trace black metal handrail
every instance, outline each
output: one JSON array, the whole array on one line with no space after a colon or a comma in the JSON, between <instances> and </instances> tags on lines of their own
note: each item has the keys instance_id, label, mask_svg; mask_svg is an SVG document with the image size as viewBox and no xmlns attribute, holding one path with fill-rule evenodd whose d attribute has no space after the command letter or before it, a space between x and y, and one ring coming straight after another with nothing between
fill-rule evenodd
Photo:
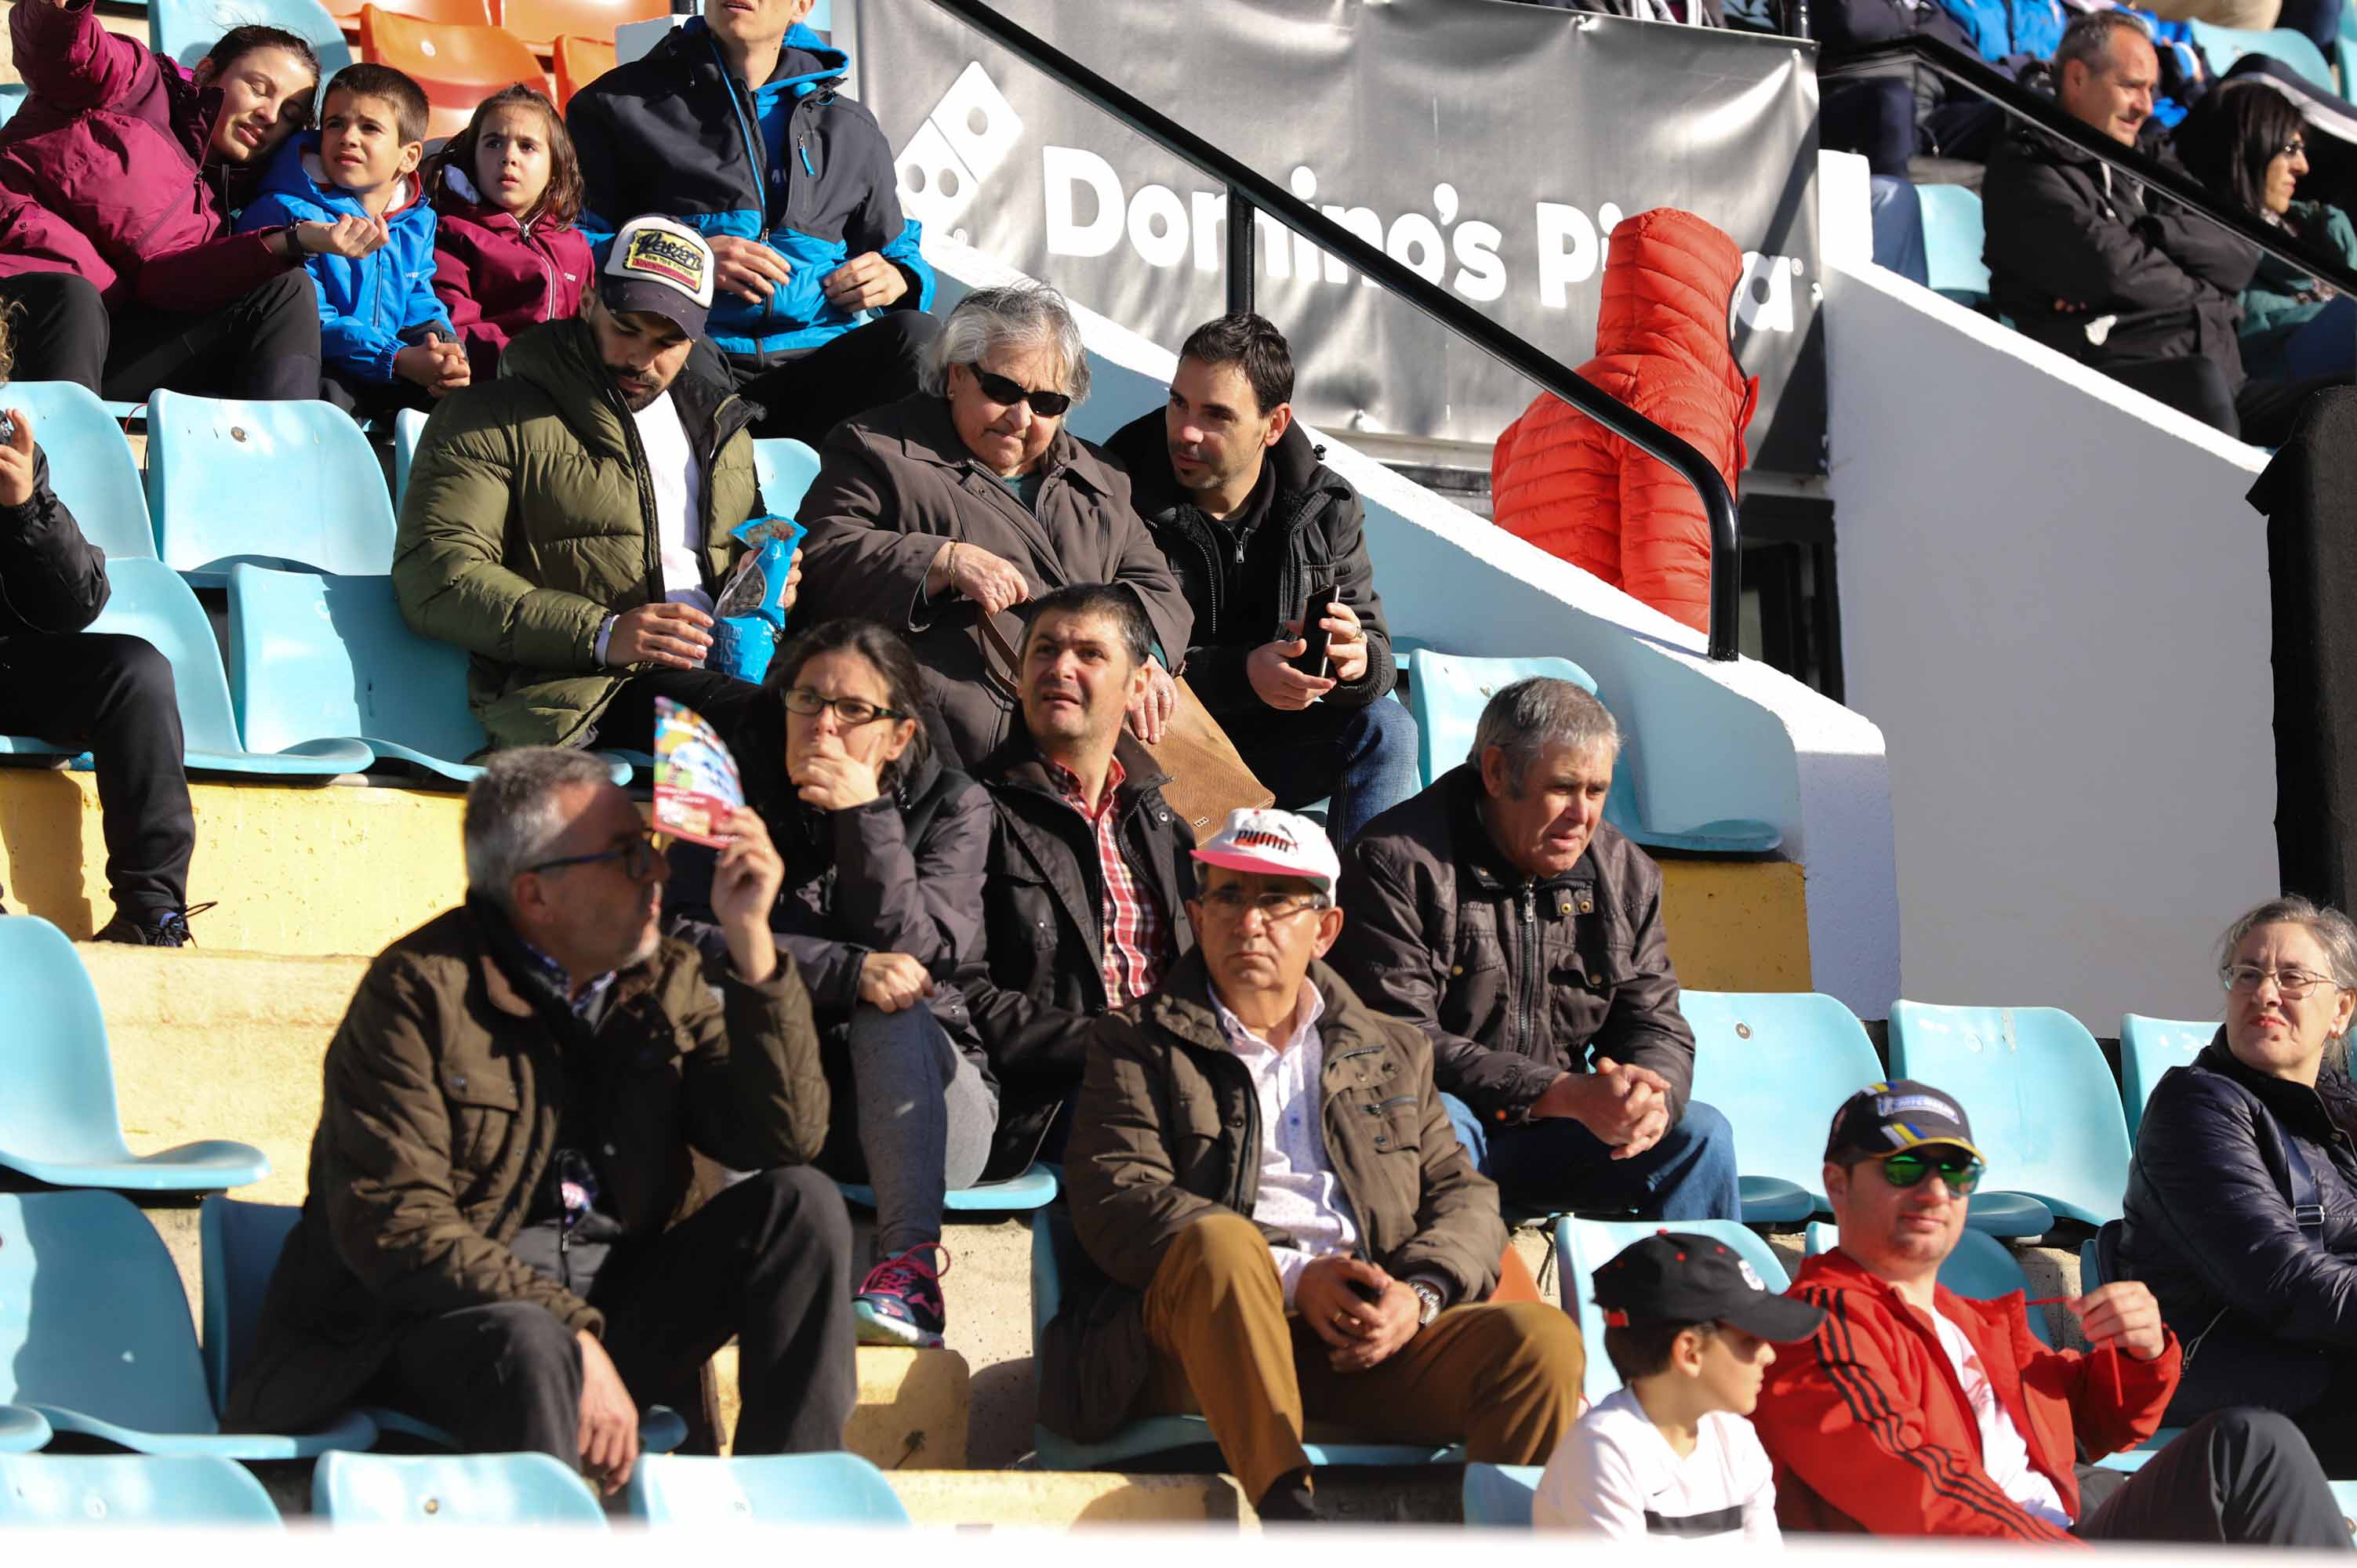
<instances>
[{"instance_id":1,"label":"black metal handrail","mask_svg":"<svg viewBox=\"0 0 2357 1568\"><path fill-rule=\"evenodd\" d=\"M1711 535L1708 656L1717 661L1736 660L1741 602L1740 534L1735 499L1725 479L1699 450L1578 375L1253 169L977 0L930 0L936 5L1132 130L1228 187L1226 281L1231 309L1250 309L1256 261L1254 211L1263 210L1613 433L1668 466L1698 491Z\"/></svg>"},{"instance_id":2,"label":"black metal handrail","mask_svg":"<svg viewBox=\"0 0 2357 1568\"><path fill-rule=\"evenodd\" d=\"M2069 115L2053 99L2021 83L1976 57L1936 39L1917 36L1870 46L1819 65L1820 81L1865 74L1901 62L1917 63L1994 102L2010 114L2100 159L2272 255L2349 293L2357 294L2357 273L2338 257L2319 254L2179 170L2163 165Z\"/></svg>"}]
</instances>

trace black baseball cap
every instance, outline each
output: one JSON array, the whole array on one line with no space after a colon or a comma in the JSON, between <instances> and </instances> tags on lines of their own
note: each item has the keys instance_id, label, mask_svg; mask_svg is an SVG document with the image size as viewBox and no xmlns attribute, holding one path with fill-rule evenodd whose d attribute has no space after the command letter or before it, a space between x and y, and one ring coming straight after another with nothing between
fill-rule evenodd
<instances>
[{"instance_id":1,"label":"black baseball cap","mask_svg":"<svg viewBox=\"0 0 2357 1568\"><path fill-rule=\"evenodd\" d=\"M1846 1165L1861 1158L1879 1158L1923 1146L1948 1145L1961 1148L1986 1165L1986 1158L1973 1142L1969 1122L1959 1102L1943 1091L1915 1080L1901 1079L1870 1084L1846 1101L1834 1116L1824 1158L1830 1164Z\"/></svg>"},{"instance_id":2,"label":"black baseball cap","mask_svg":"<svg viewBox=\"0 0 2357 1568\"><path fill-rule=\"evenodd\" d=\"M1608 1326L1629 1328L1721 1322L1773 1343L1794 1343L1813 1337L1825 1318L1822 1308L1770 1292L1754 1268L1729 1246L1706 1236L1664 1230L1630 1245L1594 1273L1593 1294Z\"/></svg>"}]
</instances>

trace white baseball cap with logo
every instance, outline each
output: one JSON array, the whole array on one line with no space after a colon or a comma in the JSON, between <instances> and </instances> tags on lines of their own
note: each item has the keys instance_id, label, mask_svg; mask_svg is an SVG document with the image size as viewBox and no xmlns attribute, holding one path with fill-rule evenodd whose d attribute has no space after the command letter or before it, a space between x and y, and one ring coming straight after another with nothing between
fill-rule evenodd
<instances>
[{"instance_id":1,"label":"white baseball cap with logo","mask_svg":"<svg viewBox=\"0 0 2357 1568\"><path fill-rule=\"evenodd\" d=\"M650 215L632 219L619 230L599 276L599 294L608 308L617 314L644 312L664 316L691 338L702 336L714 297L715 256L707 242L692 228L669 219Z\"/></svg>"},{"instance_id":2,"label":"white baseball cap with logo","mask_svg":"<svg viewBox=\"0 0 2357 1568\"><path fill-rule=\"evenodd\" d=\"M1238 809L1232 811L1222 831L1192 853L1195 860L1247 873L1307 878L1330 897L1340 873L1339 857L1320 826L1307 817L1275 809Z\"/></svg>"}]
</instances>

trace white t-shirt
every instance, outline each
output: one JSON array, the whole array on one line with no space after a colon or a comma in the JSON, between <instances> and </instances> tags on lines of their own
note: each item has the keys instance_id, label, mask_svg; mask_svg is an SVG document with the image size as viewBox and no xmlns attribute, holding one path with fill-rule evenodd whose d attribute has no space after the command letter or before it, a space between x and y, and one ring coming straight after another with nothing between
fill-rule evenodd
<instances>
[{"instance_id":1,"label":"white t-shirt","mask_svg":"<svg viewBox=\"0 0 2357 1568\"><path fill-rule=\"evenodd\" d=\"M715 601L704 586L701 467L668 389L645 408L635 412L633 417L645 455L658 517L660 558L667 601L687 604L709 613Z\"/></svg>"},{"instance_id":2,"label":"white t-shirt","mask_svg":"<svg viewBox=\"0 0 2357 1568\"><path fill-rule=\"evenodd\" d=\"M1751 1543L1780 1544L1771 1464L1749 1421L1728 1412L1711 1412L1700 1420L1695 1448L1682 1459L1646 1414L1632 1391L1624 1389L1593 1406L1565 1436L1544 1467L1534 1498L1534 1521L1537 1527L1565 1529L1621 1540L1648 1540L1666 1543L1738 1539Z\"/></svg>"},{"instance_id":3,"label":"white t-shirt","mask_svg":"<svg viewBox=\"0 0 2357 1568\"><path fill-rule=\"evenodd\" d=\"M2051 1481L2031 1466L2026 1443L2011 1418L1998 1402L1981 1359L1960 1327L1935 1311L1931 1315L1942 1347L1957 1373L1980 1427L1984 1469L2007 1498L2026 1511L2067 1530L2073 1522Z\"/></svg>"}]
</instances>

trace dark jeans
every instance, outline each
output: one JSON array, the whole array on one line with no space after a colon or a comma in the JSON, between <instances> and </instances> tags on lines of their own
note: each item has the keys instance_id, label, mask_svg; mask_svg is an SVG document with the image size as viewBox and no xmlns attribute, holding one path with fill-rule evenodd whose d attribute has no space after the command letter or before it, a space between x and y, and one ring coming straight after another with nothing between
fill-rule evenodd
<instances>
[{"instance_id":1,"label":"dark jeans","mask_svg":"<svg viewBox=\"0 0 2357 1568\"><path fill-rule=\"evenodd\" d=\"M1452 1094L1441 1098L1458 1137L1480 1171L1495 1182L1507 1207L1545 1211L1632 1209L1645 1219L1741 1219L1741 1201L1732 1129L1722 1114L1705 1103L1689 1101L1681 1119L1653 1147L1629 1160L1612 1160L1610 1148L1576 1121L1551 1118L1512 1126L1484 1125L1469 1106Z\"/></svg>"},{"instance_id":2,"label":"dark jeans","mask_svg":"<svg viewBox=\"0 0 2357 1568\"><path fill-rule=\"evenodd\" d=\"M2279 29L2296 30L2314 42L2330 62L2334 58L2344 0L2284 0L2276 26ZM2343 84L2344 92L2353 84Z\"/></svg>"},{"instance_id":3,"label":"dark jeans","mask_svg":"<svg viewBox=\"0 0 2357 1568\"><path fill-rule=\"evenodd\" d=\"M110 314L91 285L78 277L43 274L0 279L0 300L18 305L19 350L11 374L17 380L76 381L104 399L145 403L159 387L206 396L275 401L317 399L320 394L320 325L317 297L307 274L295 269L271 280L218 311L197 315L129 305Z\"/></svg>"},{"instance_id":4,"label":"dark jeans","mask_svg":"<svg viewBox=\"0 0 2357 1568\"><path fill-rule=\"evenodd\" d=\"M87 632L0 638L0 733L35 736L86 747L92 753L107 856L106 873L117 912L148 925L163 913L185 911L187 875L196 839L184 766L184 744L171 665L152 645L136 637Z\"/></svg>"},{"instance_id":5,"label":"dark jeans","mask_svg":"<svg viewBox=\"0 0 2357 1568\"><path fill-rule=\"evenodd\" d=\"M752 429L758 438L791 437L818 448L836 423L901 399L918 390L920 360L941 328L938 319L915 310L894 310L791 358L763 364L748 360L732 361L739 392L766 411Z\"/></svg>"},{"instance_id":6,"label":"dark jeans","mask_svg":"<svg viewBox=\"0 0 2357 1568\"><path fill-rule=\"evenodd\" d=\"M761 695L761 687L708 670L652 669L635 673L614 696L597 725L592 744L601 749L619 749L650 754L653 751L654 702L659 695L683 704L709 722L733 747L739 725L750 703Z\"/></svg>"},{"instance_id":7,"label":"dark jeans","mask_svg":"<svg viewBox=\"0 0 2357 1568\"><path fill-rule=\"evenodd\" d=\"M626 1387L644 1404L659 1392L691 1387L704 1363L733 1337L738 1341L742 1408L733 1441L736 1454L808 1453L839 1449L856 1399L850 1220L835 1186L813 1167L758 1172L726 1187L684 1221L633 1249L619 1247L598 1273L589 1299L608 1318L601 1342ZM575 1334L547 1310L531 1304L503 1303L461 1309L424 1320L403 1337L365 1398L431 1423L456 1435L467 1453L541 1452L577 1465L582 1367Z\"/></svg>"},{"instance_id":8,"label":"dark jeans","mask_svg":"<svg viewBox=\"0 0 2357 1568\"><path fill-rule=\"evenodd\" d=\"M2073 1533L2085 1540L2298 1546L2349 1550L2350 1532L2316 1456L2289 1417L2251 1409L2229 1409L2202 1417L2134 1473L2075 1526Z\"/></svg>"},{"instance_id":9,"label":"dark jeans","mask_svg":"<svg viewBox=\"0 0 2357 1568\"><path fill-rule=\"evenodd\" d=\"M319 396L361 421L390 422L398 412L407 408L430 413L439 402L428 389L412 381L398 377L389 383L364 381L337 369L322 371Z\"/></svg>"},{"instance_id":10,"label":"dark jeans","mask_svg":"<svg viewBox=\"0 0 2357 1568\"><path fill-rule=\"evenodd\" d=\"M2231 388L2220 366L2203 356L2131 362L2104 366L2107 375L2228 435L2255 445L2272 447L2282 444L2309 398L2328 387L2349 384L2348 374L2288 381L2248 380L2238 392Z\"/></svg>"},{"instance_id":11,"label":"dark jeans","mask_svg":"<svg viewBox=\"0 0 2357 1568\"><path fill-rule=\"evenodd\" d=\"M1256 714L1251 730L1232 737L1253 773L1274 792L1278 806L1291 811L1331 797L1326 830L1338 849L1354 839L1371 818L1419 792L1418 728L1407 707L1387 696L1358 709L1342 709L1321 703L1298 712Z\"/></svg>"},{"instance_id":12,"label":"dark jeans","mask_svg":"<svg viewBox=\"0 0 2357 1568\"><path fill-rule=\"evenodd\" d=\"M2283 345L2284 359L2289 380L2325 378L2346 382L2357 370L2357 296L2344 295L2336 296L2324 308L2292 333Z\"/></svg>"}]
</instances>

